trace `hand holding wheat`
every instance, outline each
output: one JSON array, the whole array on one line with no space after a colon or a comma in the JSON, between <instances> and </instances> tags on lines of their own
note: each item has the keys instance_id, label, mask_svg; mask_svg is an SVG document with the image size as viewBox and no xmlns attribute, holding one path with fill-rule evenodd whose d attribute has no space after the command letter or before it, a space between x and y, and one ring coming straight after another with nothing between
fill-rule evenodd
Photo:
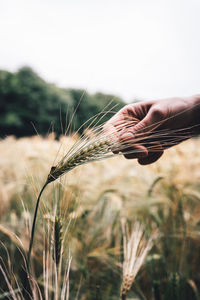
<instances>
[{"instance_id":1,"label":"hand holding wheat","mask_svg":"<svg viewBox=\"0 0 200 300\"><path fill-rule=\"evenodd\" d=\"M112 151L115 153L122 152L126 158L137 158L140 164L144 165L152 163L159 159L163 155L164 150L200 133L199 120L200 122L200 95L187 98L175 98L136 103L128 105L123 108L106 124L105 129L108 133L110 131L115 132L120 146Z\"/></svg>"}]
</instances>

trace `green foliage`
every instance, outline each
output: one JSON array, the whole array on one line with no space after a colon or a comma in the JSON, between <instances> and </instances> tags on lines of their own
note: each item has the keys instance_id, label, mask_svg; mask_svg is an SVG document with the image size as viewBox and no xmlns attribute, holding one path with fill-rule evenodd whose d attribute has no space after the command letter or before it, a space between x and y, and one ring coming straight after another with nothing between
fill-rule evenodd
<instances>
[{"instance_id":1,"label":"green foliage","mask_svg":"<svg viewBox=\"0 0 200 300\"><path fill-rule=\"evenodd\" d=\"M77 130L78 128L90 118L99 113L104 109L111 100L114 100L110 107L118 104L115 110L116 111L121 108L124 104L122 100L111 95L98 94L90 95L82 90L68 89L59 88L52 84L46 82L40 77L29 67L23 67L15 73L0 70L0 116L1 138L7 135L26 136L33 135L37 132L42 135L44 135L53 130L58 135L64 133L65 129L70 123L71 131ZM76 111L76 117L71 125L70 121L74 111ZM102 118L102 122L106 120L106 118ZM108 113L107 119L111 116Z\"/></svg>"}]
</instances>

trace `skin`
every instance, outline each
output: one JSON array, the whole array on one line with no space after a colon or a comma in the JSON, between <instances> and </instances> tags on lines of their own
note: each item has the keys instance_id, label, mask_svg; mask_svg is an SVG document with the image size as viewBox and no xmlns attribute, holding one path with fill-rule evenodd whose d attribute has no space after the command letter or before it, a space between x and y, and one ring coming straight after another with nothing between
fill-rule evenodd
<instances>
[{"instance_id":1,"label":"skin","mask_svg":"<svg viewBox=\"0 0 200 300\"><path fill-rule=\"evenodd\" d=\"M111 150L115 153L122 152L127 159L131 159L136 158L141 165L145 165L150 164L156 161L161 157L165 150L187 139L200 133L200 95L196 95L188 98L174 98L140 102L127 105L123 108L110 119L105 126L105 131L112 134L112 136L115 140L115 144L118 144L117 148ZM126 128L127 121L130 125Z\"/></svg>"}]
</instances>

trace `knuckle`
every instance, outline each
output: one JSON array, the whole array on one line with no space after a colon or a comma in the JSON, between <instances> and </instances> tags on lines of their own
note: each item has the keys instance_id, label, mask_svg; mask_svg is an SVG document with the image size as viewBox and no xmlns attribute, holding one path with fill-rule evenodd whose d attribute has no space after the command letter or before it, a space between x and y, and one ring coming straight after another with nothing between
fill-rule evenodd
<instances>
[{"instance_id":1,"label":"knuckle","mask_svg":"<svg viewBox=\"0 0 200 300\"><path fill-rule=\"evenodd\" d=\"M165 110L159 105L157 105L153 107L151 111L152 117L157 120L163 119L165 116Z\"/></svg>"},{"instance_id":2,"label":"knuckle","mask_svg":"<svg viewBox=\"0 0 200 300\"><path fill-rule=\"evenodd\" d=\"M138 103L133 103L125 105L122 109L123 110L127 112L132 112L138 107Z\"/></svg>"},{"instance_id":3,"label":"knuckle","mask_svg":"<svg viewBox=\"0 0 200 300\"><path fill-rule=\"evenodd\" d=\"M135 104L127 104L124 108L128 109L132 109L134 105Z\"/></svg>"},{"instance_id":4,"label":"knuckle","mask_svg":"<svg viewBox=\"0 0 200 300\"><path fill-rule=\"evenodd\" d=\"M132 112L133 108L133 104L129 104L125 106L124 106L121 111L124 115L128 115Z\"/></svg>"}]
</instances>

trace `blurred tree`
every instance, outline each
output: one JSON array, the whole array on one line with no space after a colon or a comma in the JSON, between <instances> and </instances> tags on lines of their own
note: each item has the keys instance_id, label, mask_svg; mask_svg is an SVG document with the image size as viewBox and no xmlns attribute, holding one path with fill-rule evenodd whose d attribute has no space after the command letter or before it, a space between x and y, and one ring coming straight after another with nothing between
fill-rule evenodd
<instances>
[{"instance_id":1,"label":"blurred tree","mask_svg":"<svg viewBox=\"0 0 200 300\"><path fill-rule=\"evenodd\" d=\"M112 95L107 95L102 93L98 93L91 95L84 91L85 90L69 89L70 93L73 99L74 110L76 113L74 119L75 124L75 128L81 128L80 132L87 128L90 123L95 117L95 116L99 115L97 120L101 119L99 124L104 122L108 120L113 114L113 113L117 111L124 106L123 100L119 98ZM83 126L81 125L86 124Z\"/></svg>"},{"instance_id":2,"label":"blurred tree","mask_svg":"<svg viewBox=\"0 0 200 300\"><path fill-rule=\"evenodd\" d=\"M123 106L124 102L120 99L112 96L99 93L94 95L90 95L82 90L59 88L52 84L46 82L36 73L29 67L21 67L16 73L0 70L0 136L5 137L6 135L27 136L38 133L44 135L52 130L59 135L63 133L65 128L67 127L74 111L74 117L71 126L72 131L76 130L90 118L102 111L113 97L113 102L112 106L117 103L118 105L117 110Z\"/></svg>"}]
</instances>

